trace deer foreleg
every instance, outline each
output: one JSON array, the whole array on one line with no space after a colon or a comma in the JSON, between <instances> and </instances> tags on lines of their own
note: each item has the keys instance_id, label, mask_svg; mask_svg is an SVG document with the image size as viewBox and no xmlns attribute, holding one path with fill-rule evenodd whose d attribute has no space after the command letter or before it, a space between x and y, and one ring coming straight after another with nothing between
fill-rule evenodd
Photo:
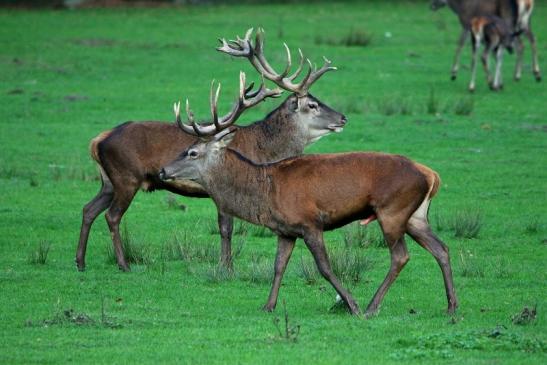
<instances>
[{"instance_id":1,"label":"deer foreleg","mask_svg":"<svg viewBox=\"0 0 547 365\"><path fill-rule=\"evenodd\" d=\"M466 29L462 29L462 31L458 40L456 51L454 58L453 63L451 70L451 80L456 80L457 75L459 68L460 58L462 50L468 37L470 33L470 31Z\"/></svg>"},{"instance_id":2,"label":"deer foreleg","mask_svg":"<svg viewBox=\"0 0 547 365\"><path fill-rule=\"evenodd\" d=\"M351 295L341 284L332 271L331 267L323 240L322 232L317 232L315 233L311 233L304 236L304 240L308 248L311 252L320 273L334 288L345 303L352 314L356 315L360 313L358 305Z\"/></svg>"},{"instance_id":3,"label":"deer foreleg","mask_svg":"<svg viewBox=\"0 0 547 365\"><path fill-rule=\"evenodd\" d=\"M218 222L219 230L221 238L221 264L227 269L231 270L233 266L231 250L231 241L233 229L233 217L225 214L219 211L218 214Z\"/></svg>"},{"instance_id":4,"label":"deer foreleg","mask_svg":"<svg viewBox=\"0 0 547 365\"><path fill-rule=\"evenodd\" d=\"M274 276L272 286L268 300L263 309L267 311L272 311L276 306L279 290L281 284L282 278L291 255L295 244L295 238L278 236L278 244L277 253L274 266Z\"/></svg>"}]
</instances>

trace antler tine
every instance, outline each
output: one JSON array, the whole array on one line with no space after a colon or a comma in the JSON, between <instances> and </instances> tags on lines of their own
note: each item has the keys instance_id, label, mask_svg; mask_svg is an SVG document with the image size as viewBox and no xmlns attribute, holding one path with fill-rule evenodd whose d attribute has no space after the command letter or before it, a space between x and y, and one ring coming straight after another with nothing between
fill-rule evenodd
<instances>
[{"instance_id":1,"label":"antler tine","mask_svg":"<svg viewBox=\"0 0 547 365\"><path fill-rule=\"evenodd\" d=\"M187 98L186 103L186 112L188 119L187 123L182 122L180 116L180 102L174 104L173 108L178 126L184 131L190 134L200 136L209 136L217 133L227 128L234 123L245 110L254 106L268 97L277 97L281 95L282 90L278 88L271 90L265 87L264 78L262 79L262 83L257 91L252 91L253 84L246 86L246 76L244 72L240 72L239 85L239 94L237 99L229 113L221 117L218 116L218 102L221 89L221 84L219 83L215 92L214 81L211 83L210 94L210 105L213 122L207 125L201 125L196 122Z\"/></svg>"},{"instance_id":2,"label":"antler tine","mask_svg":"<svg viewBox=\"0 0 547 365\"><path fill-rule=\"evenodd\" d=\"M305 91L306 90L310 88L309 87L328 71L332 71L337 70L337 67L331 66L332 62L325 57L323 55L324 62L323 66L318 70L316 69L312 72L308 79L306 79L304 83L303 81ZM310 66L311 68L311 64L310 62Z\"/></svg>"},{"instance_id":3,"label":"antler tine","mask_svg":"<svg viewBox=\"0 0 547 365\"><path fill-rule=\"evenodd\" d=\"M305 58L300 48L299 53L300 58L298 67L292 75L289 75L292 64L292 57L288 45L284 42L284 46L287 56L287 64L282 73L277 73L267 60L264 54L264 36L265 32L262 28L258 28L255 35L254 47L250 40L253 29L251 27L246 33L244 38L237 37L237 40L228 42L221 38L222 45L218 50L233 56L243 57L247 57L256 70L266 78L272 81L281 88L295 93L300 96L307 95L310 87L316 81L325 73L336 68L331 66L331 62L324 57L325 63L319 70L314 68L309 59ZM299 83L294 82L300 75L304 69L304 62L307 62L309 67L305 76ZM253 97L254 95L246 95L249 97Z\"/></svg>"},{"instance_id":4,"label":"antler tine","mask_svg":"<svg viewBox=\"0 0 547 365\"><path fill-rule=\"evenodd\" d=\"M303 69L304 61L304 56L300 48L298 50L300 58L299 64L297 69L294 74L286 78L289 79L287 80L293 81L298 77Z\"/></svg>"},{"instance_id":5,"label":"antler tine","mask_svg":"<svg viewBox=\"0 0 547 365\"><path fill-rule=\"evenodd\" d=\"M187 97L186 102L186 112L188 119L188 123L189 121L190 125L197 135L202 135L199 126L195 123L194 116L193 112L191 111L189 103L189 99Z\"/></svg>"},{"instance_id":6,"label":"antler tine","mask_svg":"<svg viewBox=\"0 0 547 365\"><path fill-rule=\"evenodd\" d=\"M210 96L210 103L211 111L213 122L216 128L220 128L220 126L218 120L218 109L217 109L219 94L220 94L221 84L219 83L216 90L216 93L214 93L214 85L215 81L214 79L211 83Z\"/></svg>"}]
</instances>

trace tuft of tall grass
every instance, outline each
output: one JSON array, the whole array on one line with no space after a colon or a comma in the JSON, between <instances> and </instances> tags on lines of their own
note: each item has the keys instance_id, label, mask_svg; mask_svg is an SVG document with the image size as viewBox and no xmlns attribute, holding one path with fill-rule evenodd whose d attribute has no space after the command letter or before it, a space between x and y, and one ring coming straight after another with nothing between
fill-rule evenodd
<instances>
[{"instance_id":1,"label":"tuft of tall grass","mask_svg":"<svg viewBox=\"0 0 547 365\"><path fill-rule=\"evenodd\" d=\"M126 224L124 223L121 234L121 240L125 258L129 264L150 265L154 263L153 252L151 247L145 243L136 241L132 236L128 229ZM107 262L111 263L115 263L117 262L114 249L112 244L107 244Z\"/></svg>"},{"instance_id":2,"label":"tuft of tall grass","mask_svg":"<svg viewBox=\"0 0 547 365\"><path fill-rule=\"evenodd\" d=\"M351 29L346 35L341 38L339 44L348 47L366 47L371 43L372 39L372 34L364 30L360 29Z\"/></svg>"},{"instance_id":3,"label":"tuft of tall grass","mask_svg":"<svg viewBox=\"0 0 547 365\"><path fill-rule=\"evenodd\" d=\"M440 101L437 97L433 88L430 91L429 96L426 103L426 110L428 114L430 114L435 115L439 113L441 105Z\"/></svg>"},{"instance_id":4,"label":"tuft of tall grass","mask_svg":"<svg viewBox=\"0 0 547 365\"><path fill-rule=\"evenodd\" d=\"M51 243L45 240L40 240L37 246L29 252L27 260L29 264L38 265L43 265L46 263L49 251L50 251Z\"/></svg>"},{"instance_id":5,"label":"tuft of tall grass","mask_svg":"<svg viewBox=\"0 0 547 365\"><path fill-rule=\"evenodd\" d=\"M362 248L373 247L384 247L386 246L384 238L379 226L370 224L365 226L361 225L358 221L348 225L343 230L343 239L344 243L347 248L362 247Z\"/></svg>"},{"instance_id":6,"label":"tuft of tall grass","mask_svg":"<svg viewBox=\"0 0 547 365\"><path fill-rule=\"evenodd\" d=\"M371 33L367 31L360 29L355 29L351 28L343 37L337 38L330 36L316 35L313 42L317 45L341 46L348 47L364 47L369 46L371 42L373 37Z\"/></svg>"},{"instance_id":7,"label":"tuft of tall grass","mask_svg":"<svg viewBox=\"0 0 547 365\"><path fill-rule=\"evenodd\" d=\"M458 100L454 107L454 112L456 115L465 116L471 115L474 109L474 99L471 97L465 97Z\"/></svg>"},{"instance_id":8,"label":"tuft of tall grass","mask_svg":"<svg viewBox=\"0 0 547 365\"><path fill-rule=\"evenodd\" d=\"M531 220L526 222L524 229L524 232L527 234L535 234L539 232L541 227L541 226L540 222L538 218L534 218Z\"/></svg>"},{"instance_id":9,"label":"tuft of tall grass","mask_svg":"<svg viewBox=\"0 0 547 365\"><path fill-rule=\"evenodd\" d=\"M219 250L217 245L210 241L205 243L203 242L197 242L197 238L193 235L186 231L182 233L176 232L170 240L163 246L163 255L167 261L172 261L176 260L204 262L214 263L218 262L219 254ZM240 250L235 252L241 252L241 248Z\"/></svg>"},{"instance_id":10,"label":"tuft of tall grass","mask_svg":"<svg viewBox=\"0 0 547 365\"><path fill-rule=\"evenodd\" d=\"M213 265L207 268L205 272L205 279L208 283L212 283L214 284L222 282L231 281L234 277L234 273L223 265L219 263L220 264Z\"/></svg>"},{"instance_id":11,"label":"tuft of tall grass","mask_svg":"<svg viewBox=\"0 0 547 365\"><path fill-rule=\"evenodd\" d=\"M329 256L333 272L342 282L349 283L357 283L361 281L363 273L372 269L373 263L370 258L364 255L362 251L350 249L336 249L329 252Z\"/></svg>"},{"instance_id":12,"label":"tuft of tall grass","mask_svg":"<svg viewBox=\"0 0 547 365\"><path fill-rule=\"evenodd\" d=\"M251 224L251 228L249 230L250 234L255 237L274 237L275 235L270 229L264 226L252 225Z\"/></svg>"},{"instance_id":13,"label":"tuft of tall grass","mask_svg":"<svg viewBox=\"0 0 547 365\"><path fill-rule=\"evenodd\" d=\"M455 237L472 239L477 237L482 227L482 214L480 210L473 208L467 208L457 211L456 213L449 216L437 212L434 216L435 227L437 231L444 231L448 230L453 232L454 236Z\"/></svg>"},{"instance_id":14,"label":"tuft of tall grass","mask_svg":"<svg viewBox=\"0 0 547 365\"><path fill-rule=\"evenodd\" d=\"M459 253L459 261L460 265L459 269L460 275L464 277L475 278L481 278L485 276L485 268L483 264L477 260L476 256L470 251L466 251L460 250Z\"/></svg>"},{"instance_id":15,"label":"tuft of tall grass","mask_svg":"<svg viewBox=\"0 0 547 365\"><path fill-rule=\"evenodd\" d=\"M315 262L311 259L305 259L301 256L299 267L298 276L304 280L306 284L311 285L316 284L320 277L320 274L317 269Z\"/></svg>"},{"instance_id":16,"label":"tuft of tall grass","mask_svg":"<svg viewBox=\"0 0 547 365\"><path fill-rule=\"evenodd\" d=\"M186 206L184 204L180 204L177 200L176 195L172 193L168 193L165 198L166 206L167 204L168 209L179 210L185 211L186 210Z\"/></svg>"},{"instance_id":17,"label":"tuft of tall grass","mask_svg":"<svg viewBox=\"0 0 547 365\"><path fill-rule=\"evenodd\" d=\"M402 115L411 115L413 112L413 108L412 104L408 99L401 97L388 97L378 102L377 106L378 112L386 116L391 116L399 114Z\"/></svg>"},{"instance_id":18,"label":"tuft of tall grass","mask_svg":"<svg viewBox=\"0 0 547 365\"><path fill-rule=\"evenodd\" d=\"M455 237L466 238L470 239L477 237L482 227L482 213L478 210L465 210L457 212L454 218L452 225L452 229Z\"/></svg>"},{"instance_id":19,"label":"tuft of tall grass","mask_svg":"<svg viewBox=\"0 0 547 365\"><path fill-rule=\"evenodd\" d=\"M253 283L258 284L271 283L273 276L273 264L267 260L264 260L262 256L258 255L252 255L250 264L245 271L240 272L238 276L240 280L247 281Z\"/></svg>"}]
</instances>

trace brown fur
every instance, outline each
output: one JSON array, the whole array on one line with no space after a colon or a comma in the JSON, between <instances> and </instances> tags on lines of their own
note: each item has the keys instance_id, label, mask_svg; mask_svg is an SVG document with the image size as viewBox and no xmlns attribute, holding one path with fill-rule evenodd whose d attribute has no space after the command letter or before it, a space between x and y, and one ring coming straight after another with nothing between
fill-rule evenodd
<instances>
[{"instance_id":1,"label":"brown fur","mask_svg":"<svg viewBox=\"0 0 547 365\"><path fill-rule=\"evenodd\" d=\"M375 313L389 288L409 258L403 234L408 233L422 246L434 255L442 269L448 303L448 311L453 313L457 306L447 248L431 231L427 221L427 209L430 200L437 192L440 182L438 174L424 165L416 163L402 156L379 153L350 153L300 156L269 164L255 164L236 151L229 149L222 155L217 155L215 151L222 142L212 142L193 147L194 159L182 157L163 168L162 173L165 178L194 178L205 187L221 210L250 222L268 227L278 235L278 251L274 267L275 273L271 291L265 310L271 310L275 308L282 277L297 238L302 238L313 255L320 272L333 286L353 314L359 313L359 307L353 298L333 274L323 240L323 232L337 228L353 221L377 216L390 251L392 264L388 274L367 308L367 314Z\"/></svg>"},{"instance_id":2,"label":"brown fur","mask_svg":"<svg viewBox=\"0 0 547 365\"><path fill-rule=\"evenodd\" d=\"M118 227L125 212L139 189L146 191L165 190L185 196L205 198L209 196L202 186L191 181L164 182L157 177L161 167L178 157L185 149L197 142L198 138L184 132L174 123L148 122L128 122L100 134L90 142L90 155L99 164L103 186L97 196L84 207L80 237L76 257L76 262L79 270L84 270L86 249L90 229L96 217L107 208L106 218L111 233L119 267L123 270L130 270L124 254ZM291 109L297 99L293 94L263 120L244 127L239 127L232 142L232 147L260 162L273 161L303 153L304 147L310 143L308 132L298 121L302 114L310 112L305 104L297 112ZM218 219L221 237L221 261L226 267L231 267L231 250L232 218L219 211ZM321 119L319 125L345 124L345 117L317 100L311 94L303 98L311 103L316 101Z\"/></svg>"}]
</instances>

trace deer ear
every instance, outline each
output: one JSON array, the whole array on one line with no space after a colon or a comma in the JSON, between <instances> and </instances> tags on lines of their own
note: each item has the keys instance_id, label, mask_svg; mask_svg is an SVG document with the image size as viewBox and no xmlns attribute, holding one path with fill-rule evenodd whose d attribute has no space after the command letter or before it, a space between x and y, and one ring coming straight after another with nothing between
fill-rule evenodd
<instances>
[{"instance_id":1,"label":"deer ear","mask_svg":"<svg viewBox=\"0 0 547 365\"><path fill-rule=\"evenodd\" d=\"M218 150L226 148L228 144L232 141L235 136L234 130L226 129L216 134L213 139L213 143L216 150L217 148Z\"/></svg>"},{"instance_id":2,"label":"deer ear","mask_svg":"<svg viewBox=\"0 0 547 365\"><path fill-rule=\"evenodd\" d=\"M235 133L231 132L232 133L229 133L224 136L218 141L219 143L220 148L225 148L231 143L235 136Z\"/></svg>"},{"instance_id":3,"label":"deer ear","mask_svg":"<svg viewBox=\"0 0 547 365\"><path fill-rule=\"evenodd\" d=\"M295 112L298 111L299 107L299 98L295 96L294 96L290 98L289 103L289 109L291 112Z\"/></svg>"}]
</instances>

